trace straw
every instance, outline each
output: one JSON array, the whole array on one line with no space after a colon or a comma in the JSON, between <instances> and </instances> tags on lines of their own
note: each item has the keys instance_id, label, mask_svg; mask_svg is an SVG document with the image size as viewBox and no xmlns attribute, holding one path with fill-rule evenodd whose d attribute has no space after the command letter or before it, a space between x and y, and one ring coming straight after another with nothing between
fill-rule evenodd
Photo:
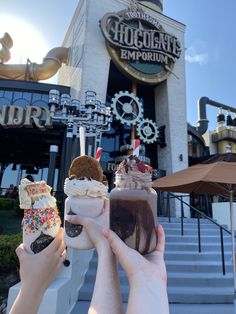
<instances>
[{"instance_id":1,"label":"straw","mask_svg":"<svg viewBox=\"0 0 236 314\"><path fill-rule=\"evenodd\" d=\"M81 126L79 129L80 141L80 156L84 156L85 154L85 131L84 127Z\"/></svg>"},{"instance_id":2,"label":"straw","mask_svg":"<svg viewBox=\"0 0 236 314\"><path fill-rule=\"evenodd\" d=\"M139 157L139 155L140 151L139 153L140 147L140 140L138 139L134 139L133 144L133 155Z\"/></svg>"},{"instance_id":3,"label":"straw","mask_svg":"<svg viewBox=\"0 0 236 314\"><path fill-rule=\"evenodd\" d=\"M101 161L100 160L102 153L102 149L103 148L99 147L98 146L95 158L97 161Z\"/></svg>"}]
</instances>

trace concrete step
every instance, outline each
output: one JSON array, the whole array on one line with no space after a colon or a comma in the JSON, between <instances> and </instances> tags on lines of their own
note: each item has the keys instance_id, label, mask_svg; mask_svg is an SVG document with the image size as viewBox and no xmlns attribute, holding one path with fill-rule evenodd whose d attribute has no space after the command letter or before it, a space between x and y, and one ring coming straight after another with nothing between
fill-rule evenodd
<instances>
[{"instance_id":1,"label":"concrete step","mask_svg":"<svg viewBox=\"0 0 236 314\"><path fill-rule=\"evenodd\" d=\"M181 218L177 218L171 217L170 223L168 218L158 217L157 218L157 223L159 223L163 225L175 225L175 224L180 226L181 224ZM196 226L197 228L198 223L198 219L196 218L184 218L183 220L183 224L186 225ZM217 223L217 221L215 221L215 223L207 219L200 219L199 221L202 226L211 226L217 228L218 228ZM222 227L226 228L226 229L228 228L227 225L223 224Z\"/></svg>"},{"instance_id":2,"label":"concrete step","mask_svg":"<svg viewBox=\"0 0 236 314\"><path fill-rule=\"evenodd\" d=\"M167 272L172 271L186 272L190 272L195 273L195 272L200 273L198 272L205 273L215 273L215 275L224 273L223 272L222 263L220 262L211 262L211 263L204 261L200 261L196 263L195 261L168 261L166 262ZM231 262L226 262L225 265L225 270L227 274L230 273L232 274L233 270L233 267Z\"/></svg>"},{"instance_id":3,"label":"concrete step","mask_svg":"<svg viewBox=\"0 0 236 314\"><path fill-rule=\"evenodd\" d=\"M165 238L166 238L166 243L171 243L169 242L176 243L184 243L188 242L189 243L193 243L198 241L198 236L196 235L182 235L184 236L178 235L171 235L167 234ZM219 235L200 235L200 239L202 243L206 244L207 243L220 243L221 239ZM231 245L231 238L229 237L224 237L223 239L224 243L230 243Z\"/></svg>"},{"instance_id":4,"label":"concrete step","mask_svg":"<svg viewBox=\"0 0 236 314\"><path fill-rule=\"evenodd\" d=\"M177 229L181 230L181 222L175 222L167 223L169 222L162 223L159 221L158 221L163 227L165 229ZM208 230L214 230L219 231L220 229L217 225L209 223L202 223L201 221L200 225L200 229L203 230L207 229ZM198 226L197 222L191 223L193 222L184 222L183 227L184 231L186 229L198 230ZM225 228L227 230L228 230L226 225ZM224 231L224 232L230 234L226 231Z\"/></svg>"},{"instance_id":5,"label":"concrete step","mask_svg":"<svg viewBox=\"0 0 236 314\"><path fill-rule=\"evenodd\" d=\"M166 249L165 254L165 261L167 264L171 262L172 261L181 263L186 262L186 263L190 262L194 262L195 265L200 263L198 262L203 262L207 265L220 264L221 266L222 259L221 252L215 251L198 253L190 251L167 251ZM227 263L227 261L230 265L232 260L232 256L231 252L227 251L224 253L225 263ZM90 263L90 267L96 267L97 265L97 257L93 257L93 258Z\"/></svg>"},{"instance_id":6,"label":"concrete step","mask_svg":"<svg viewBox=\"0 0 236 314\"><path fill-rule=\"evenodd\" d=\"M188 260L190 261L182 260L166 260L166 262L167 272L176 271L180 272L193 273L209 273L222 274L223 272L221 259L220 261L210 261L212 262L201 260L203 261ZM226 262L225 260L225 268L226 274L231 273L232 273L233 269L231 260L227 260ZM90 263L90 266L89 270L88 275L90 271L94 271L94 275L95 275L97 267L97 259L93 258ZM122 272L122 268L120 266L119 271Z\"/></svg>"},{"instance_id":7,"label":"concrete step","mask_svg":"<svg viewBox=\"0 0 236 314\"><path fill-rule=\"evenodd\" d=\"M184 220L182 221L192 223L197 223L198 221L198 219L196 218L190 218L186 217L182 219ZM161 216L157 217L157 220L162 223L164 222L168 222L169 224L169 218L167 217L159 217ZM181 220L181 218L177 217L170 217L171 223L176 222L180 222ZM200 218L200 222L202 223L206 223L211 224L212 222L208 219L204 218Z\"/></svg>"},{"instance_id":8,"label":"concrete step","mask_svg":"<svg viewBox=\"0 0 236 314\"><path fill-rule=\"evenodd\" d=\"M219 287L221 288L215 287L210 288L200 287L202 288L196 287L188 287L188 289L187 290L185 287L173 286L168 288L169 303L187 303L185 304L191 303L197 304L198 303L205 303L209 304L214 303L214 304L221 303L232 303L233 301L233 288L231 287L225 288L227 287ZM210 313L208 314L212 314L214 313Z\"/></svg>"},{"instance_id":9,"label":"concrete step","mask_svg":"<svg viewBox=\"0 0 236 314\"><path fill-rule=\"evenodd\" d=\"M206 287L208 288L200 287L188 287L186 290L186 287L180 287L179 285L177 286L168 287L168 293L169 303L184 303L188 304L193 303L195 304L200 303L205 303L209 304L213 303L217 304L218 303L233 303L233 288L225 287ZM84 289L80 291L79 300L83 301L87 301L91 300L92 296L93 289L93 285L86 285ZM129 286L121 286L121 291L123 303L128 301Z\"/></svg>"},{"instance_id":10,"label":"concrete step","mask_svg":"<svg viewBox=\"0 0 236 314\"><path fill-rule=\"evenodd\" d=\"M187 291L189 287L196 287L202 288L200 287L211 288L228 288L232 286L233 284L233 278L232 274L220 275L216 276L216 275L212 273L210 274L203 273L205 274L197 273L183 273L169 272L168 275L168 287L178 286L179 287L185 287Z\"/></svg>"},{"instance_id":11,"label":"concrete step","mask_svg":"<svg viewBox=\"0 0 236 314\"><path fill-rule=\"evenodd\" d=\"M167 242L166 245L166 249L170 250L174 250L178 249L180 251L192 251L193 255L194 254L198 252L198 243L199 242L195 241L191 243L185 242ZM201 243L201 246L202 252L215 251L221 252L221 246L220 242L217 242L213 243ZM230 242L229 243L225 242L227 243L224 243L224 248L225 252L230 252L232 246Z\"/></svg>"},{"instance_id":12,"label":"concrete step","mask_svg":"<svg viewBox=\"0 0 236 314\"><path fill-rule=\"evenodd\" d=\"M220 236L220 232L218 229L212 228L201 228L200 234L204 236L207 235L213 235ZM173 235L177 235L182 236L180 228L172 228L168 226L168 229L167 227L163 227L164 229L166 237L167 236ZM198 230L195 228L191 228L184 228L183 233L184 236L189 235L194 235L198 236ZM231 238L231 237L228 233L224 232L223 233L223 237L226 238Z\"/></svg>"},{"instance_id":13,"label":"concrete step","mask_svg":"<svg viewBox=\"0 0 236 314\"><path fill-rule=\"evenodd\" d=\"M221 274L207 273L196 272L192 273L191 272L185 273L187 272L168 271L168 286L173 286L177 285L181 287L202 287L200 286L209 287L229 287L233 285L233 278L231 273L225 275ZM93 269L87 274L85 283L90 285L94 284L95 280L96 273L96 269ZM128 280L124 271L120 271L119 276L121 285L128 285Z\"/></svg>"},{"instance_id":14,"label":"concrete step","mask_svg":"<svg viewBox=\"0 0 236 314\"><path fill-rule=\"evenodd\" d=\"M221 303L215 304L183 304L171 303L169 306L170 310L170 314L200 314L198 313L205 314L222 314L222 313L226 314L230 314L234 313L234 305L233 303L227 304L219 304ZM70 314L87 314L89 309L90 303L90 301L81 301L76 304L74 308ZM123 303L123 309L124 313L126 313L127 305L127 303Z\"/></svg>"},{"instance_id":15,"label":"concrete step","mask_svg":"<svg viewBox=\"0 0 236 314\"><path fill-rule=\"evenodd\" d=\"M167 262L173 260L178 261L176 260L183 261L209 261L207 262L214 261L219 261L221 262L222 257L221 252L217 251L204 252L197 254L193 254L193 252L191 251L172 251L166 250L165 253L165 261ZM228 250L224 252L224 255L225 261L231 261L232 253Z\"/></svg>"}]
</instances>

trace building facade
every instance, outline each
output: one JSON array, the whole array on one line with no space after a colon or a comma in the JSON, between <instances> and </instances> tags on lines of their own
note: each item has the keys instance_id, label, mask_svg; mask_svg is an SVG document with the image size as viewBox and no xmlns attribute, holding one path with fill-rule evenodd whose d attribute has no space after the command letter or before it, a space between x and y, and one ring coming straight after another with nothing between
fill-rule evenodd
<instances>
[{"instance_id":1,"label":"building facade","mask_svg":"<svg viewBox=\"0 0 236 314\"><path fill-rule=\"evenodd\" d=\"M101 145L103 152L100 161L111 188L117 163L132 150L135 138L140 140L140 158L153 167L153 179L188 167L188 133L186 113L184 38L185 26L162 13L163 6L162 1L103 0L99 2L95 0L80 0L64 40L62 49L52 49L44 59L43 66L48 75L57 70L58 64L62 66L59 71L59 85L51 85L34 82L36 78L32 74L33 69L42 68L36 65L12 65L10 74L3 63L0 68L1 87L0 114L2 145L7 148L0 156L2 177L6 167L13 163L12 169L20 165L17 184L24 173L41 173L40 179L46 179L42 172L50 168L51 147L58 146L55 168L59 170L55 182L53 174L50 183L54 184L54 189L62 191L64 182L71 159L80 153L79 127L84 126L86 134L86 154L95 155L97 147ZM18 71L21 71L20 79L25 78L22 82L8 79ZM11 141L16 141L13 152L9 146L9 135ZM45 75L39 72L40 78ZM38 98L34 95L37 90ZM87 123L89 118L91 123Z\"/></svg>"},{"instance_id":2,"label":"building facade","mask_svg":"<svg viewBox=\"0 0 236 314\"><path fill-rule=\"evenodd\" d=\"M143 106L143 119L150 119L159 127L165 126L165 145L158 145L158 139L153 135L155 141L148 143L148 139L141 135L141 143L144 138L146 156L150 158L154 168L165 170L167 174L185 168L188 164L185 79L184 42L184 25L162 14L161 10L162 6L161 2L151 5L149 1L137 1L105 0L100 2L93 0L86 1L82 0L79 4L66 35L63 45L71 49L69 65L61 68L59 76L59 84L71 85L71 92L74 97L80 98L89 90L96 91L98 99L109 105L112 101L114 121L119 126L112 128L115 133L118 127L124 133L123 139L118 139L118 146L132 144L132 136L124 134L131 134L133 126L140 129L140 120L133 124L130 117L126 117L127 109L124 102L120 113L118 108L120 99L118 95L123 96L129 93L138 97ZM102 161L112 162L112 152L120 149L110 142L109 147L113 150L108 152L110 156L106 155L107 148L105 147ZM136 132L135 137L139 137L140 133ZM104 140L102 145L107 146Z\"/></svg>"}]
</instances>

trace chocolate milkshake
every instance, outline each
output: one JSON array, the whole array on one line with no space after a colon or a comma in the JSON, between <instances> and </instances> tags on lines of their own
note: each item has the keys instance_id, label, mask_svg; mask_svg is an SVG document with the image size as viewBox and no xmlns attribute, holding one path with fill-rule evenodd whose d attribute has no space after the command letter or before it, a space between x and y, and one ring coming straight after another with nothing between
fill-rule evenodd
<instances>
[{"instance_id":1,"label":"chocolate milkshake","mask_svg":"<svg viewBox=\"0 0 236 314\"><path fill-rule=\"evenodd\" d=\"M116 173L115 183L116 187L110 192L110 228L129 246L135 249L144 255L151 252L155 249L157 242L157 238L155 230L157 211L157 195L154 189L151 188L151 175L147 170L147 166L135 156L129 156L120 164Z\"/></svg>"}]
</instances>

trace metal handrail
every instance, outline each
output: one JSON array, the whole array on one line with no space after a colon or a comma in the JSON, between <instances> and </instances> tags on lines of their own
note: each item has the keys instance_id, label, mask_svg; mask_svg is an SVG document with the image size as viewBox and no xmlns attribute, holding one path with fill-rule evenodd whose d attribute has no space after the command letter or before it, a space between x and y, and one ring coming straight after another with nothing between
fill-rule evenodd
<instances>
[{"instance_id":1,"label":"metal handrail","mask_svg":"<svg viewBox=\"0 0 236 314\"><path fill-rule=\"evenodd\" d=\"M193 206L183 200L183 197L188 197L188 195L176 195L172 193L168 192L166 201L167 203L167 207L169 224L171 222L170 207L170 198L177 199L181 202L181 236L185 235L184 234L184 210L183 205L186 205L195 212L197 213L198 227L198 250L200 254L202 252L201 245L201 231L200 218L201 216L208 220L219 228L220 232L221 248L222 271L223 275L227 274L226 273L225 263L224 242L224 238L223 231L224 231L231 235L231 232L216 222L211 218Z\"/></svg>"}]
</instances>

